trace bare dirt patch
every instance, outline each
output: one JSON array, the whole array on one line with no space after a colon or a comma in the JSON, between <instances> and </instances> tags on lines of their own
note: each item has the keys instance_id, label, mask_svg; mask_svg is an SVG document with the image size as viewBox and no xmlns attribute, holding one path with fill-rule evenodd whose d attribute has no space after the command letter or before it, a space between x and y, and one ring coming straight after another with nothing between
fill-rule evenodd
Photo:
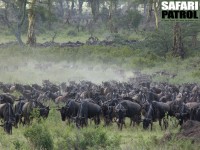
<instances>
[{"instance_id":1,"label":"bare dirt patch","mask_svg":"<svg viewBox=\"0 0 200 150\"><path fill-rule=\"evenodd\" d=\"M176 135L178 139L190 139L196 141L200 141L200 122L196 121L189 120L183 124L181 128L181 131Z\"/></svg>"}]
</instances>

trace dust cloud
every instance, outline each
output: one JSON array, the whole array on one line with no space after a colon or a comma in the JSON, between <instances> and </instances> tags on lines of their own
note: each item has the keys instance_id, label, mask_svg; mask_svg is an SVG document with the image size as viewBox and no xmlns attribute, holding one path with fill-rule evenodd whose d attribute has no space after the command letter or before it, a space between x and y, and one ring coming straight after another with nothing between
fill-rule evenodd
<instances>
[{"instance_id":1,"label":"dust cloud","mask_svg":"<svg viewBox=\"0 0 200 150\"><path fill-rule=\"evenodd\" d=\"M100 83L103 81L108 81L112 80L119 81L127 81L129 77L133 77L133 75L132 71L128 71L122 68L112 65L114 66L107 66L103 64L93 65L95 64L87 64L63 61L59 62L53 62L41 61L39 62L34 60L30 60L22 63L11 64L9 66L7 62L6 64L0 66L0 80L1 82L10 83L20 83L29 84L36 83L41 84L43 79L44 80L49 80L56 83L66 82L70 81L74 81L78 82L84 80L90 81L94 83Z\"/></svg>"}]
</instances>

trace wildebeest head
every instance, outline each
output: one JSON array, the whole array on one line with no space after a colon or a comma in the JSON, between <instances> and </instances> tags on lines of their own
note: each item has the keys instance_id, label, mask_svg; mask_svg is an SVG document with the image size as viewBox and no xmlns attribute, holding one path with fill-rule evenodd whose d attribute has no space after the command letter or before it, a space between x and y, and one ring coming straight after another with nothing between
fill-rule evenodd
<instances>
[{"instance_id":1,"label":"wildebeest head","mask_svg":"<svg viewBox=\"0 0 200 150\"><path fill-rule=\"evenodd\" d=\"M127 111L122 104L118 104L115 108L116 113L117 113L119 121L118 119L119 124L120 122L121 124L126 114L126 110Z\"/></svg>"},{"instance_id":2,"label":"wildebeest head","mask_svg":"<svg viewBox=\"0 0 200 150\"><path fill-rule=\"evenodd\" d=\"M67 120L66 119L67 111L66 107L62 107L60 110L62 122L63 121Z\"/></svg>"},{"instance_id":3,"label":"wildebeest head","mask_svg":"<svg viewBox=\"0 0 200 150\"><path fill-rule=\"evenodd\" d=\"M12 134L12 128L13 122L9 121L5 121L3 125L0 125L2 127L3 127L5 132L9 134Z\"/></svg>"},{"instance_id":4,"label":"wildebeest head","mask_svg":"<svg viewBox=\"0 0 200 150\"><path fill-rule=\"evenodd\" d=\"M48 105L47 107L41 108L40 109L40 114L43 118L47 118L49 113L50 108L49 107Z\"/></svg>"},{"instance_id":5,"label":"wildebeest head","mask_svg":"<svg viewBox=\"0 0 200 150\"><path fill-rule=\"evenodd\" d=\"M146 117L143 121L143 129L147 129L151 123L153 121L151 119L147 118Z\"/></svg>"}]
</instances>

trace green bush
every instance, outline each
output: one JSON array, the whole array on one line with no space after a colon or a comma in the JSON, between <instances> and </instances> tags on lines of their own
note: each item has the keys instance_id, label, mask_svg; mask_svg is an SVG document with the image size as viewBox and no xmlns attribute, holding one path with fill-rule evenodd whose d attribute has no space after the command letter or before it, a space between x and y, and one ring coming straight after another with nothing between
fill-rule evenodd
<instances>
[{"instance_id":1,"label":"green bush","mask_svg":"<svg viewBox=\"0 0 200 150\"><path fill-rule=\"evenodd\" d=\"M120 145L120 137L118 136L111 136L107 134L106 129L104 129L100 127L96 128L92 127L87 127L89 128L85 128L82 130L76 130L74 136L68 136L61 145L59 145L60 148L68 149L76 149L80 150L91 149L118 149ZM66 147L64 148L64 144Z\"/></svg>"},{"instance_id":2,"label":"green bush","mask_svg":"<svg viewBox=\"0 0 200 150\"><path fill-rule=\"evenodd\" d=\"M25 131L24 135L27 139L33 146L36 149L43 149L52 150L53 148L53 140L47 128L46 128L41 124L33 124L32 126L28 127Z\"/></svg>"},{"instance_id":3,"label":"green bush","mask_svg":"<svg viewBox=\"0 0 200 150\"><path fill-rule=\"evenodd\" d=\"M123 24L126 25L126 28L131 29L129 28L137 29L139 26L141 22L143 17L138 11L132 10L128 10L124 16L123 17Z\"/></svg>"},{"instance_id":4,"label":"green bush","mask_svg":"<svg viewBox=\"0 0 200 150\"><path fill-rule=\"evenodd\" d=\"M15 150L19 150L22 149L24 143L22 143L18 140L14 141L13 142L13 143Z\"/></svg>"},{"instance_id":5,"label":"green bush","mask_svg":"<svg viewBox=\"0 0 200 150\"><path fill-rule=\"evenodd\" d=\"M73 30L69 30L71 31L68 31L67 35L70 36L77 36L77 32Z\"/></svg>"},{"instance_id":6,"label":"green bush","mask_svg":"<svg viewBox=\"0 0 200 150\"><path fill-rule=\"evenodd\" d=\"M172 50L173 42L173 34L172 25L168 23L162 23L159 29L153 32L147 32L146 34L146 38L144 44L145 42L146 47L147 47L152 51L158 54L163 56L164 55Z\"/></svg>"}]
</instances>

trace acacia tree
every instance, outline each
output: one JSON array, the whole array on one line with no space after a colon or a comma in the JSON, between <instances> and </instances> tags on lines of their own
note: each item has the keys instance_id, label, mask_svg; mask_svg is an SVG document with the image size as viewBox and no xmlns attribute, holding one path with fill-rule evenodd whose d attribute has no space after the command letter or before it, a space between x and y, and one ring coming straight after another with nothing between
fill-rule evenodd
<instances>
[{"instance_id":1,"label":"acacia tree","mask_svg":"<svg viewBox=\"0 0 200 150\"><path fill-rule=\"evenodd\" d=\"M160 4L160 0L154 0L152 1L153 3L153 7L154 11L155 21L156 29L160 28L159 27L159 10Z\"/></svg>"},{"instance_id":2,"label":"acacia tree","mask_svg":"<svg viewBox=\"0 0 200 150\"><path fill-rule=\"evenodd\" d=\"M173 54L175 57L179 57L184 58L185 53L184 51L182 37L181 26L179 22L175 22L174 28L173 31L173 35L174 33L173 38L173 47L172 51L173 49Z\"/></svg>"},{"instance_id":3,"label":"acacia tree","mask_svg":"<svg viewBox=\"0 0 200 150\"><path fill-rule=\"evenodd\" d=\"M15 36L19 45L23 45L23 42L21 38L21 34L22 26L23 26L26 15L26 8L27 0L15 0L17 1L9 0L2 0L2 3L3 1L5 7L4 12L3 14L0 14L0 18L11 31Z\"/></svg>"},{"instance_id":4,"label":"acacia tree","mask_svg":"<svg viewBox=\"0 0 200 150\"><path fill-rule=\"evenodd\" d=\"M35 22L36 12L35 8L36 0L32 0L29 2L28 17L28 27L27 40L26 44L32 46L36 44L35 28Z\"/></svg>"},{"instance_id":5,"label":"acacia tree","mask_svg":"<svg viewBox=\"0 0 200 150\"><path fill-rule=\"evenodd\" d=\"M159 27L159 12L160 4L160 0L148 0L147 5L148 3L148 9L147 16L146 27L148 24L152 19L152 12L153 12L155 20L155 26L157 30Z\"/></svg>"}]
</instances>

